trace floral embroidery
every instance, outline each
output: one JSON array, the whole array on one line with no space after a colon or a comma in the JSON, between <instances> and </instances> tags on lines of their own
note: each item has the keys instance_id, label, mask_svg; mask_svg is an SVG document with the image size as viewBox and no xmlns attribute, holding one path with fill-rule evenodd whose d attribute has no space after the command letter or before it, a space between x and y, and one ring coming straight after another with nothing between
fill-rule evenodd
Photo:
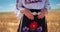
<instances>
[{"instance_id":1,"label":"floral embroidery","mask_svg":"<svg viewBox=\"0 0 60 32\"><path fill-rule=\"evenodd\" d=\"M42 0L25 0L25 2L29 4L29 3L33 3L42 2Z\"/></svg>"},{"instance_id":2,"label":"floral embroidery","mask_svg":"<svg viewBox=\"0 0 60 32\"><path fill-rule=\"evenodd\" d=\"M37 31L39 32L40 31L41 32L42 31L42 27L41 26L37 28Z\"/></svg>"},{"instance_id":3,"label":"floral embroidery","mask_svg":"<svg viewBox=\"0 0 60 32\"><path fill-rule=\"evenodd\" d=\"M36 21L32 22L31 22L29 26L30 29L36 29L38 25L38 22L34 22Z\"/></svg>"},{"instance_id":4,"label":"floral embroidery","mask_svg":"<svg viewBox=\"0 0 60 32\"><path fill-rule=\"evenodd\" d=\"M28 32L29 28L25 26L23 29L24 32Z\"/></svg>"}]
</instances>

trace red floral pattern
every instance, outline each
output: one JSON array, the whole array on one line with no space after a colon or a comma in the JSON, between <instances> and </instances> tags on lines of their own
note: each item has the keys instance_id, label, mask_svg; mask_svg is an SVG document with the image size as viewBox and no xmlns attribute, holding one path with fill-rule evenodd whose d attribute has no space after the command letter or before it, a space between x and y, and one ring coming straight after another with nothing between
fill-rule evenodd
<instances>
[{"instance_id":1,"label":"red floral pattern","mask_svg":"<svg viewBox=\"0 0 60 32\"><path fill-rule=\"evenodd\" d=\"M32 21L34 22L31 22L29 26L31 30L32 29L36 29L38 25L38 22L36 21Z\"/></svg>"}]
</instances>

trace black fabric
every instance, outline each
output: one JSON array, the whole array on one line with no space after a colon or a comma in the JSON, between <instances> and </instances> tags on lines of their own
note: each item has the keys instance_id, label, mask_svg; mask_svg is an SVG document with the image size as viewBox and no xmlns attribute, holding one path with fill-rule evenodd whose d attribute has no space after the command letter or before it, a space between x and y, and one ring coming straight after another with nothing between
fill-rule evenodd
<instances>
[{"instance_id":1,"label":"black fabric","mask_svg":"<svg viewBox=\"0 0 60 32\"><path fill-rule=\"evenodd\" d=\"M40 12L42 10L40 9L28 9L32 12Z\"/></svg>"},{"instance_id":2,"label":"black fabric","mask_svg":"<svg viewBox=\"0 0 60 32\"><path fill-rule=\"evenodd\" d=\"M37 21L38 23L38 27L41 26L42 27L42 31L40 32L47 32L47 24L45 20L45 16L43 19L38 19L37 16L34 16L34 20L32 20L28 19L24 14L23 19L23 21L20 21L23 23L19 25L19 26L18 31L16 32L24 32L23 31L23 27L27 26L28 28L29 26L29 24L33 21ZM34 9L30 9L31 12L40 12L41 10L40 9L38 10ZM35 31L33 32L38 32L35 28ZM29 28L29 32L32 32L30 30ZM21 28L21 31L20 30L20 26ZM21 25L23 26L21 26L20 25Z\"/></svg>"}]
</instances>

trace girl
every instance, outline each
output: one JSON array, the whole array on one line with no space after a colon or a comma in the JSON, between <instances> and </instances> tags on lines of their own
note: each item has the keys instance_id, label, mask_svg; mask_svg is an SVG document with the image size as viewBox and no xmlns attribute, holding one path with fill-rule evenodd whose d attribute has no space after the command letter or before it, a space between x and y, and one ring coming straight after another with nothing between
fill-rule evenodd
<instances>
[{"instance_id":1,"label":"girl","mask_svg":"<svg viewBox=\"0 0 60 32\"><path fill-rule=\"evenodd\" d=\"M17 15L20 20L20 24L18 29L17 32L48 32L47 29L47 25L45 17L46 14L48 14L48 12L50 9L50 5L48 0L17 0L16 9L18 10L15 11Z\"/></svg>"}]
</instances>

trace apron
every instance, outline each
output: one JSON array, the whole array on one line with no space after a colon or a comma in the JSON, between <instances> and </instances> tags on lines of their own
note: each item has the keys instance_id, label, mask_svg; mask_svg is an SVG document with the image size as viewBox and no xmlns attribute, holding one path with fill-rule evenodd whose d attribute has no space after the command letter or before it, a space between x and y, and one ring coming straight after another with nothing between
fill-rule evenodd
<instances>
[{"instance_id":1,"label":"apron","mask_svg":"<svg viewBox=\"0 0 60 32\"><path fill-rule=\"evenodd\" d=\"M19 25L17 32L48 32L47 29L47 25L45 17L42 19L38 19L36 14L34 17L34 20L32 20L28 19L24 14L23 17L23 18ZM37 13L41 11L41 9L28 9L32 12L37 12Z\"/></svg>"}]
</instances>

